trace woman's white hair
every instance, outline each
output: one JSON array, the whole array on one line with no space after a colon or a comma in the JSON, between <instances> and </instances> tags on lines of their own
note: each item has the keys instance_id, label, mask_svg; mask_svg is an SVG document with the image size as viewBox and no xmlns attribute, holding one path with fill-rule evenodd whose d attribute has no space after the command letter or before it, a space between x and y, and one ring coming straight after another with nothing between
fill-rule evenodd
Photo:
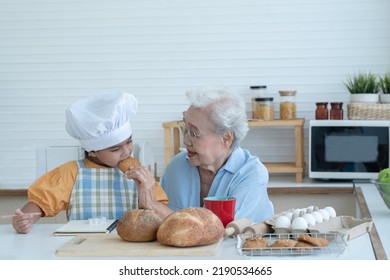
<instances>
[{"instance_id":1,"label":"woman's white hair","mask_svg":"<svg viewBox=\"0 0 390 280\"><path fill-rule=\"evenodd\" d=\"M189 99L191 106L196 108L205 109L211 113L211 122L215 133L219 134L223 134L229 131L234 132L234 138L232 144L233 147L238 145L245 137L249 129L244 100L241 96L223 87L203 87L190 90L186 94Z\"/></svg>"}]
</instances>

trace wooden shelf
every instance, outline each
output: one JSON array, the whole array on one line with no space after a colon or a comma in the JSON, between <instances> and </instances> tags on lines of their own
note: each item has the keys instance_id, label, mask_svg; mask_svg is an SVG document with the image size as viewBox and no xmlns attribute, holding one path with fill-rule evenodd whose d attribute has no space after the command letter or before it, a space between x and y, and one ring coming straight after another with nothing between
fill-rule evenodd
<instances>
[{"instance_id":1,"label":"wooden shelf","mask_svg":"<svg viewBox=\"0 0 390 280\"><path fill-rule=\"evenodd\" d=\"M27 196L27 189L0 189L0 196Z\"/></svg>"},{"instance_id":2,"label":"wooden shelf","mask_svg":"<svg viewBox=\"0 0 390 280\"><path fill-rule=\"evenodd\" d=\"M270 173L295 173L296 182L302 182L304 175L304 170L305 166L304 159L304 125L305 119L301 118L302 119L288 120L256 121L252 120L248 121L248 125L250 128L263 127L294 127L295 145L295 162L274 162L264 163ZM177 121L171 121L169 122L164 122L162 125L164 129L164 144L165 162L165 166L169 163L173 156L179 153L180 143L180 135Z\"/></svg>"},{"instance_id":3,"label":"wooden shelf","mask_svg":"<svg viewBox=\"0 0 390 280\"><path fill-rule=\"evenodd\" d=\"M301 167L299 167L295 166L295 163L285 162L265 162L264 164L267 168L270 173L294 173L301 172Z\"/></svg>"},{"instance_id":4,"label":"wooden shelf","mask_svg":"<svg viewBox=\"0 0 390 280\"><path fill-rule=\"evenodd\" d=\"M292 126L296 126L300 127L303 126L305 119L301 118L297 119L291 120L277 120L267 121L249 120L248 122L248 126L251 127L271 127Z\"/></svg>"}]
</instances>

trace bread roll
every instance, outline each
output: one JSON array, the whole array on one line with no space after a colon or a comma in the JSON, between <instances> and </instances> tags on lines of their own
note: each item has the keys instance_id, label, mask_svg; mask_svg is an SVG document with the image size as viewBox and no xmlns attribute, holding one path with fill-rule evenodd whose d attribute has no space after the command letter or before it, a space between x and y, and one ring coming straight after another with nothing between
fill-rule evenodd
<instances>
[{"instance_id":1,"label":"bread roll","mask_svg":"<svg viewBox=\"0 0 390 280\"><path fill-rule=\"evenodd\" d=\"M162 220L153 210L137 209L126 211L124 214L118 221L116 229L118 234L122 239L126 241L139 242L145 242L152 241L156 240L156 234L159 227L162 221Z\"/></svg>"},{"instance_id":2,"label":"bread roll","mask_svg":"<svg viewBox=\"0 0 390 280\"><path fill-rule=\"evenodd\" d=\"M161 244L178 247L188 247L211 244L216 242L224 236L224 227L220 219L211 211L205 208L186 208L173 213L164 219L157 232L157 239Z\"/></svg>"},{"instance_id":3,"label":"bread roll","mask_svg":"<svg viewBox=\"0 0 390 280\"><path fill-rule=\"evenodd\" d=\"M126 172L131 167L133 167L140 166L140 162L136 159L132 157L129 157L119 162L118 165L119 169L123 172Z\"/></svg>"}]
</instances>

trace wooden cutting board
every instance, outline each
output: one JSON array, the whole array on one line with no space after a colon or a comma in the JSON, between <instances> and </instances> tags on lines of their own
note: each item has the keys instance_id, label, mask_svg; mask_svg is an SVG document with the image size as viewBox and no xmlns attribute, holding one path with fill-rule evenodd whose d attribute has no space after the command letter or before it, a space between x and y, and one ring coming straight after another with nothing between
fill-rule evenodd
<instances>
[{"instance_id":1,"label":"wooden cutting board","mask_svg":"<svg viewBox=\"0 0 390 280\"><path fill-rule=\"evenodd\" d=\"M161 245L158 241L150 242L129 242L122 240L116 233L109 234L89 234L79 235L66 243L56 250L56 256L72 256L95 257L117 257L121 256L136 257L179 256L212 256L217 254L221 246L223 239L213 244L202 246L182 248Z\"/></svg>"}]
</instances>

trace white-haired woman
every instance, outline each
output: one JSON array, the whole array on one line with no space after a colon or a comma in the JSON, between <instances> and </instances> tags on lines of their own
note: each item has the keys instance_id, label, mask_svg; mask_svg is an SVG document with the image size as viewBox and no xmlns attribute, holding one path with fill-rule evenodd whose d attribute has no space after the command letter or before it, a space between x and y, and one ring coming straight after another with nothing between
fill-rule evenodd
<instances>
[{"instance_id":1,"label":"white-haired woman","mask_svg":"<svg viewBox=\"0 0 390 280\"><path fill-rule=\"evenodd\" d=\"M187 96L190 102L190 106L183 114L183 120L179 123L183 136L183 142L187 151L176 155L169 164L162 179L161 184L169 199L168 207L175 211L188 207L203 207L203 199L208 196L234 196L236 200L235 219L246 217L255 222L261 222L273 215L273 209L267 193L268 172L257 156L251 155L248 150L242 149L239 145L246 135L248 130L248 125L244 101L240 95L231 92L226 89L217 87L206 87L188 91Z\"/></svg>"}]
</instances>

